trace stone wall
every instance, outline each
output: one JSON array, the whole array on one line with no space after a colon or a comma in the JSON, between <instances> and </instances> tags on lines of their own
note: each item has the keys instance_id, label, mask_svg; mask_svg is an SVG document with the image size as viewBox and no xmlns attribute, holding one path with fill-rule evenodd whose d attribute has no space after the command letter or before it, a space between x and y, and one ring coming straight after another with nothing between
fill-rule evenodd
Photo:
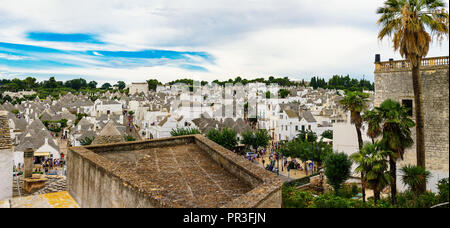
<instances>
[{"instance_id":1,"label":"stone wall","mask_svg":"<svg viewBox=\"0 0 450 228\"><path fill-rule=\"evenodd\" d=\"M222 167L229 172L254 188L249 192L231 201L224 207L270 207L272 208L281 207L281 181L273 174L249 162L242 157L231 152L204 137L199 135L193 136L183 136L141 141L137 142L121 143L102 145L96 145L84 147L69 147L67 167L67 177L68 191L81 207L170 207L170 203L166 204L155 195L143 188L136 177L138 174L117 170L112 162L100 155L100 154L115 151L127 151L145 149L156 147L164 147L190 143L194 143Z\"/></svg>"},{"instance_id":2,"label":"stone wall","mask_svg":"<svg viewBox=\"0 0 450 228\"><path fill-rule=\"evenodd\" d=\"M432 172L433 177L427 187L432 190L435 190L435 185L438 178L448 177L449 165L449 70L448 65L422 67L421 74L423 97L424 125L426 160L426 168ZM379 106L383 101L389 98L400 102L404 99L411 99L414 105L414 95L412 81L412 74L410 70L401 69L397 70L393 70L380 72L375 71L375 106ZM406 164L416 164L416 144L406 151L404 160L399 162L400 167ZM415 127L412 129L412 136L415 142L416 134ZM414 115L411 119L415 120ZM414 114L414 108L413 106L413 116Z\"/></svg>"},{"instance_id":3,"label":"stone wall","mask_svg":"<svg viewBox=\"0 0 450 228\"><path fill-rule=\"evenodd\" d=\"M150 208L154 207L154 203L150 202L148 196L134 188L113 174L97 163L83 156L79 153L74 153L70 148L67 158L67 178L68 192L81 207L86 208L119 208L123 207Z\"/></svg>"},{"instance_id":4,"label":"stone wall","mask_svg":"<svg viewBox=\"0 0 450 228\"><path fill-rule=\"evenodd\" d=\"M12 197L13 173L13 157L14 159L11 142L9 124L7 117L7 111L0 111L0 200L4 200Z\"/></svg>"}]
</instances>

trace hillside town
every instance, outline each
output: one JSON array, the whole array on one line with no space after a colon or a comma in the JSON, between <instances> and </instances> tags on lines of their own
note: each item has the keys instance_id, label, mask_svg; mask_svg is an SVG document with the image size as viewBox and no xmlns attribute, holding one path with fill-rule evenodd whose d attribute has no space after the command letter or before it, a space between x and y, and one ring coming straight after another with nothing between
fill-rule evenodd
<instances>
[{"instance_id":1,"label":"hillside town","mask_svg":"<svg viewBox=\"0 0 450 228\"><path fill-rule=\"evenodd\" d=\"M129 139L137 140L170 137L173 129L189 127L199 129L201 133L206 134L210 129L232 128L238 134L238 138L245 132L257 129L266 129L274 142L293 140L300 131L312 131L319 135L328 130L333 130L333 124L347 121L347 114L338 103L344 91L307 87L294 87L288 88L291 95L285 98L270 98L266 99L263 95L268 91L278 95L279 86L267 87L261 83L249 84L247 88L252 88L248 96L225 98L224 87L220 86L208 87L203 87L200 93L182 91L181 86L158 86L157 91L149 91L147 84L133 83L129 85L129 94L115 93L108 91L102 94L94 94L100 98L93 102L88 95L74 95L69 92L58 99L53 100L49 97L44 100L38 98L15 105L7 102L0 106L0 110L7 110L11 134L11 138L14 145L14 165L20 168L23 164L23 151L27 148L35 149L35 155L47 158L61 159L65 156L67 147L91 144L101 144L115 142L123 142ZM247 99L255 99L257 122L252 124L244 113L244 104ZM14 96L20 96L20 92L10 94ZM60 131L54 131L58 126ZM61 120L65 120L62 127Z\"/></svg>"},{"instance_id":2,"label":"hillside town","mask_svg":"<svg viewBox=\"0 0 450 228\"><path fill-rule=\"evenodd\" d=\"M256 224L269 222L271 226L282 220L299 222L287 216L274 216L271 211L246 212L240 208L449 208L449 64L448 43L449 31L448 0L381 0L377 2L303 1L241 1L237 4L193 0L188 3L140 1L112 2L91 0L88 4L68 1L63 4L9 1L0 4L0 12L7 16L0 23L0 208L191 208L189 212L164 213L167 220L153 213L147 219L183 224ZM196 208L228 208L227 219L213 210L200 211ZM308 223L315 219L303 216Z\"/></svg>"}]
</instances>

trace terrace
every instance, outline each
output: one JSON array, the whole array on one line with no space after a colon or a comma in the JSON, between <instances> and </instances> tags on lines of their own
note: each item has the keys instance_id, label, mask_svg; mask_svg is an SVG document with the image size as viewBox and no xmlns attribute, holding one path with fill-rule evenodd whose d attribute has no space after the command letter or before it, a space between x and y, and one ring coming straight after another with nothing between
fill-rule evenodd
<instances>
[{"instance_id":1,"label":"terrace","mask_svg":"<svg viewBox=\"0 0 450 228\"><path fill-rule=\"evenodd\" d=\"M81 207L174 207L189 208L244 207L281 207L281 181L273 174L249 162L242 157L231 152L200 135L165 138L127 143L120 143L82 147L73 147L69 149L68 162L68 186L69 192Z\"/></svg>"},{"instance_id":2,"label":"terrace","mask_svg":"<svg viewBox=\"0 0 450 228\"><path fill-rule=\"evenodd\" d=\"M375 73L391 72L400 71L410 71L411 69L410 62L406 60L395 60L397 61L393 61L377 62L375 64ZM448 68L449 62L449 56L446 56L442 57L438 57L426 58L422 59L421 64L421 69L423 70L440 68L438 67Z\"/></svg>"}]
</instances>

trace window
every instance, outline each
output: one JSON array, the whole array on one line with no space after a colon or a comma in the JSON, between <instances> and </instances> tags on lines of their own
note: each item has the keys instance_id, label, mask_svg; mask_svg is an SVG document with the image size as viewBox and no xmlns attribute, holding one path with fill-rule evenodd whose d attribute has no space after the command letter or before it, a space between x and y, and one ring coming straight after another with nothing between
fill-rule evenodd
<instances>
[{"instance_id":1,"label":"window","mask_svg":"<svg viewBox=\"0 0 450 228\"><path fill-rule=\"evenodd\" d=\"M311 125L308 125L308 130L311 130Z\"/></svg>"},{"instance_id":2,"label":"window","mask_svg":"<svg viewBox=\"0 0 450 228\"><path fill-rule=\"evenodd\" d=\"M298 125L296 125L295 128L296 131L298 131Z\"/></svg>"},{"instance_id":3,"label":"window","mask_svg":"<svg viewBox=\"0 0 450 228\"><path fill-rule=\"evenodd\" d=\"M302 131L305 131L305 126L303 124L301 128L302 128Z\"/></svg>"},{"instance_id":4,"label":"window","mask_svg":"<svg viewBox=\"0 0 450 228\"><path fill-rule=\"evenodd\" d=\"M408 109L407 113L408 113L409 116L413 116L413 101L410 99L403 99L402 101L402 105Z\"/></svg>"}]
</instances>

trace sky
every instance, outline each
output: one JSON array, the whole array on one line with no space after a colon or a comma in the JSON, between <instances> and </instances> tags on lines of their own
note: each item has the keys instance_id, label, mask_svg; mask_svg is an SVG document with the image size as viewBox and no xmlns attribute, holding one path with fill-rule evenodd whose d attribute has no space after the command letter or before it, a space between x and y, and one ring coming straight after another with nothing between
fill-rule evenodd
<instances>
[{"instance_id":1,"label":"sky","mask_svg":"<svg viewBox=\"0 0 450 228\"><path fill-rule=\"evenodd\" d=\"M52 76L61 81L80 77L101 82L142 82L151 78L166 82L181 78L211 81L240 77L250 79L261 77L288 77L292 80L308 80L315 75L327 79L336 74L373 80L375 54L380 54L383 62L390 58L401 59L400 55L393 51L390 40L379 41L376 9L383 5L384 0L187 0L131 0L127 1L111 0L38 0L0 0L0 78L23 78L31 76L43 81ZM447 38L440 44L434 41L427 56L449 56L449 47Z\"/></svg>"}]
</instances>

